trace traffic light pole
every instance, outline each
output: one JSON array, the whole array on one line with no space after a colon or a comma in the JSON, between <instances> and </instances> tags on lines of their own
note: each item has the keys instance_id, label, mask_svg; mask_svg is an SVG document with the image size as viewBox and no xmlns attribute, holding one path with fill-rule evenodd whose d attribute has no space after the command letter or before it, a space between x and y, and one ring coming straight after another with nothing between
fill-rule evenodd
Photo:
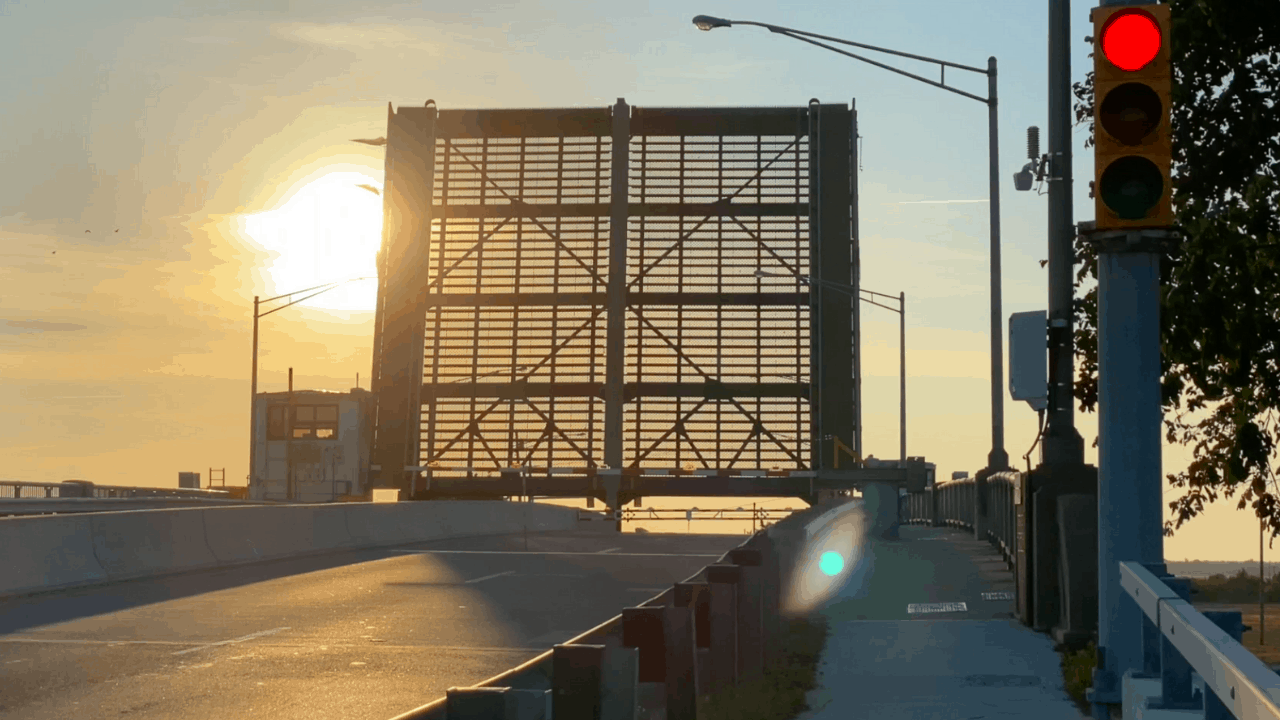
<instances>
[{"instance_id":1,"label":"traffic light pole","mask_svg":"<svg viewBox=\"0 0 1280 720\"><path fill-rule=\"evenodd\" d=\"M1125 230L1094 233L1091 239L1099 244L1098 275L1099 476L1098 489L1098 658L1089 697L1096 718L1110 718L1107 706L1121 703L1121 679L1127 669L1143 672L1142 612L1120 586L1119 560L1138 561L1164 575L1163 534L1161 500L1161 435L1160 274L1161 242L1171 235L1167 230Z\"/></svg>"},{"instance_id":2,"label":"traffic light pole","mask_svg":"<svg viewBox=\"0 0 1280 720\"><path fill-rule=\"evenodd\" d=\"M1161 259L1175 224L1171 201L1172 113L1169 5L1131 0L1103 0L1089 15L1094 28L1095 154L1095 222L1080 224L1083 233L1098 249L1098 365L1099 459L1097 490L1098 661L1087 697L1096 719L1110 717L1122 700L1122 680L1129 670L1142 674L1145 668L1143 635L1149 621L1120 585L1119 562L1139 562L1158 577L1168 577L1163 554L1161 426L1162 422L1160 302Z\"/></svg>"}]
</instances>

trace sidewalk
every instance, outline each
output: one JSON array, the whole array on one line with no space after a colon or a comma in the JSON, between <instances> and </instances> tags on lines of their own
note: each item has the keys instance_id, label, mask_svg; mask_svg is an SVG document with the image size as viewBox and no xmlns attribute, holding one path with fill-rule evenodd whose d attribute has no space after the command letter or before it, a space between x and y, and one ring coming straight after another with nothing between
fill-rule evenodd
<instances>
[{"instance_id":1,"label":"sidewalk","mask_svg":"<svg viewBox=\"0 0 1280 720\"><path fill-rule=\"evenodd\" d=\"M984 600L983 592L1008 592L1011 598L1015 581L992 546L956 529L903 525L899 541L872 540L860 566L853 569L846 584L818 610L830 621L830 634L819 664L819 687L809 694L811 710L799 715L800 720L910 719L965 720L1005 717L1034 717L1038 720L1079 720L1084 717L1064 691L1059 657L1048 637L1030 630L1013 618L1013 600ZM967 610L909 614L908 603L962 603Z\"/></svg>"}]
</instances>

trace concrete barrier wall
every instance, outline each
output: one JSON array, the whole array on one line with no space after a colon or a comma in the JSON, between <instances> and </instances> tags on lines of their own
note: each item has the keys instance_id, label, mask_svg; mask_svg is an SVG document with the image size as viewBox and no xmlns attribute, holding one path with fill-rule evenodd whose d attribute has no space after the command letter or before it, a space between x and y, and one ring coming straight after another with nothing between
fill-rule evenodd
<instances>
[{"instance_id":1,"label":"concrete barrier wall","mask_svg":"<svg viewBox=\"0 0 1280 720\"><path fill-rule=\"evenodd\" d=\"M194 508L0 518L0 597L179 572L321 553L347 548L366 548L445 538L541 531L579 528L578 509L547 505L492 501L440 501L424 502Z\"/></svg>"},{"instance_id":2,"label":"concrete barrier wall","mask_svg":"<svg viewBox=\"0 0 1280 720\"><path fill-rule=\"evenodd\" d=\"M218 561L206 540L204 517L202 513L179 510L150 510L145 511L94 513L77 516L86 522L90 533L94 554L109 580L141 577L176 569L198 569L218 566ZM30 523L31 527L39 527L39 523Z\"/></svg>"},{"instance_id":3,"label":"concrete barrier wall","mask_svg":"<svg viewBox=\"0 0 1280 720\"><path fill-rule=\"evenodd\" d=\"M96 557L90 524L87 515L41 517L40 523L20 523L18 518L0 519L0 595L4 595L9 588L37 588L106 582L107 574Z\"/></svg>"}]
</instances>

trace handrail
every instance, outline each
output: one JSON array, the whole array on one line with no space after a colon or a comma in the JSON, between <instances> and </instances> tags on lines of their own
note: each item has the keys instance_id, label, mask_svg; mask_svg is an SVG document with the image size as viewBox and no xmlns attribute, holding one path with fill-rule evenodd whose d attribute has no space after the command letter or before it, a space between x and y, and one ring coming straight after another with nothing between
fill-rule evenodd
<instances>
[{"instance_id":1,"label":"handrail","mask_svg":"<svg viewBox=\"0 0 1280 720\"><path fill-rule=\"evenodd\" d=\"M1192 687L1198 689L1208 688L1216 698L1201 692L1200 703L1206 712L1215 700L1236 718L1251 720L1266 718L1280 718L1280 677L1223 629L1197 610L1146 567L1136 561L1121 561L1119 565L1121 586L1158 630L1144 632L1144 645L1151 645L1144 654L1159 663L1165 662L1166 653L1160 652L1160 644L1167 641L1193 670ZM1175 673L1165 673L1159 664L1155 668L1161 679L1162 697L1193 695L1187 688L1171 687Z\"/></svg>"},{"instance_id":2,"label":"handrail","mask_svg":"<svg viewBox=\"0 0 1280 720\"><path fill-rule=\"evenodd\" d=\"M218 498L230 498L230 491L224 490L185 488L166 488L102 485L88 481L40 482L0 480L0 498L12 499L23 498L42 498L47 499L70 498L123 498L154 497Z\"/></svg>"},{"instance_id":3,"label":"handrail","mask_svg":"<svg viewBox=\"0 0 1280 720\"><path fill-rule=\"evenodd\" d=\"M1016 561L1016 528L1015 517L1019 491L1024 481L1023 473L1016 471L1006 471L989 475L981 486L971 477L940 481L920 492L908 493L902 512L904 522L919 524L934 524L972 531L979 527L983 539L989 541L1001 554L1012 570ZM979 508L979 492L983 495L981 505L986 508L981 518L975 523Z\"/></svg>"}]
</instances>

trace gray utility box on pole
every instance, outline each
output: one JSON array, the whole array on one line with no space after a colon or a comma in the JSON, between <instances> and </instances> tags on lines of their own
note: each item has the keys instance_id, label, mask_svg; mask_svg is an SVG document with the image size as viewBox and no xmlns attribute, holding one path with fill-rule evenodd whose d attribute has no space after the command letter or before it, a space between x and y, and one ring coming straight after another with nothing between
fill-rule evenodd
<instances>
[{"instance_id":1,"label":"gray utility box on pole","mask_svg":"<svg viewBox=\"0 0 1280 720\"><path fill-rule=\"evenodd\" d=\"M1047 322L1045 310L1011 314L1009 322L1009 387L1012 399L1027 401L1035 411L1047 408Z\"/></svg>"}]
</instances>

